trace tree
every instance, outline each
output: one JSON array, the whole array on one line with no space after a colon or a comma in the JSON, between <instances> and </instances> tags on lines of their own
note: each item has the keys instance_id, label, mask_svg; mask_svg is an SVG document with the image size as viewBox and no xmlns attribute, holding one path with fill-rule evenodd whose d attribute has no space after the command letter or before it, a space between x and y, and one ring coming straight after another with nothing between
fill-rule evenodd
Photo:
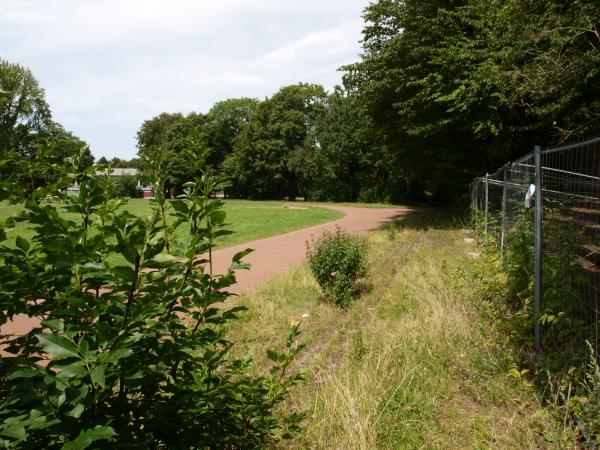
<instances>
[{"instance_id":1,"label":"tree","mask_svg":"<svg viewBox=\"0 0 600 450\"><path fill-rule=\"evenodd\" d=\"M138 142L138 154L142 159L147 158L160 160L162 169L165 175L166 189L173 195L177 192L181 192L183 184L198 175L197 171L187 155L189 151L195 152L202 149L206 150L206 141L203 130L206 120L206 116L198 113L191 113L185 116L180 113L164 113L144 122L137 134Z\"/></svg>"},{"instance_id":2,"label":"tree","mask_svg":"<svg viewBox=\"0 0 600 450\"><path fill-rule=\"evenodd\" d=\"M119 158L115 156L109 160L104 155L98 159L97 163L100 164L109 165L113 168L131 168L140 169L141 165L140 163L140 159L135 157L129 160Z\"/></svg>"},{"instance_id":3,"label":"tree","mask_svg":"<svg viewBox=\"0 0 600 450\"><path fill-rule=\"evenodd\" d=\"M45 100L43 91L29 69L0 59L0 161L0 175L6 180L21 186L30 191L55 181L65 173L68 159L78 156L81 171L93 163L93 157L86 143L67 130L60 124L52 120L50 110Z\"/></svg>"},{"instance_id":4,"label":"tree","mask_svg":"<svg viewBox=\"0 0 600 450\"><path fill-rule=\"evenodd\" d=\"M225 171L232 179L240 194L255 198L281 198L285 195L292 199L307 189L305 169L309 158L316 145L313 133L318 115L323 108L326 94L322 86L300 83L282 88L275 94L258 105L249 123L243 127L235 142L234 152L227 157L225 164Z\"/></svg>"},{"instance_id":5,"label":"tree","mask_svg":"<svg viewBox=\"0 0 600 450\"><path fill-rule=\"evenodd\" d=\"M530 149L534 143L548 145L565 139L588 134L598 127L600 120L599 82L600 44L596 18L600 15L600 5L596 2L581 0L562 2L551 0L526 1L440 0L423 2L415 0L378 0L366 9L362 61L346 67L345 87L360 99L395 163L394 171L405 175L410 182L423 184L423 188L439 200L462 191L473 176L496 167Z\"/></svg>"},{"instance_id":6,"label":"tree","mask_svg":"<svg viewBox=\"0 0 600 450\"><path fill-rule=\"evenodd\" d=\"M258 100L251 98L240 98L236 99L229 99L215 103L208 113L206 119L205 130L208 152L208 156L207 163L217 170L221 170L223 162L228 155L233 152L235 140L240 133L242 128L249 123L255 110L259 104Z\"/></svg>"},{"instance_id":7,"label":"tree","mask_svg":"<svg viewBox=\"0 0 600 450\"><path fill-rule=\"evenodd\" d=\"M446 67L437 60L445 48L445 43L462 32L449 13L464 5L464 1L435 1L421 2L414 0L403 1L381 0L369 6L365 12L366 25L364 31L364 55L362 61L346 68L345 84L348 90L359 97L387 149L387 171L400 175L411 184L421 183L436 196L448 191L447 182L456 180L456 165L448 162L455 157L473 153L472 134L464 127L469 120L466 114L451 114L441 103L434 100L430 86L437 79L452 80L457 76L446 72Z\"/></svg>"},{"instance_id":8,"label":"tree","mask_svg":"<svg viewBox=\"0 0 600 450\"><path fill-rule=\"evenodd\" d=\"M398 200L392 188L396 185L390 182L397 174L388 170L392 162L385 146L380 141L373 126L372 121L358 97L351 95L341 87L336 87L334 91L328 95L324 108L318 116L314 133L316 144L308 163L309 173L309 198L316 200L355 201Z\"/></svg>"},{"instance_id":9,"label":"tree","mask_svg":"<svg viewBox=\"0 0 600 450\"><path fill-rule=\"evenodd\" d=\"M0 58L0 109L0 152L14 151L24 156L28 156L32 150L32 145L37 135L49 127L51 119L51 115L49 107L45 100L44 93L29 69L17 64L10 63Z\"/></svg>"}]
</instances>

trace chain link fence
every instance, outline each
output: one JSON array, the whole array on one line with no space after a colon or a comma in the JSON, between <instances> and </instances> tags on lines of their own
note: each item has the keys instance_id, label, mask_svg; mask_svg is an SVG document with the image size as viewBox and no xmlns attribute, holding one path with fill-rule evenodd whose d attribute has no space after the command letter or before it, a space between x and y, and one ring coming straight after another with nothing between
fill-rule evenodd
<instances>
[{"instance_id":1,"label":"chain link fence","mask_svg":"<svg viewBox=\"0 0 600 450\"><path fill-rule=\"evenodd\" d=\"M587 350L586 341L590 343L597 356L599 351L600 299L600 137L579 143L542 150L538 148L494 173L475 179L471 185L471 195L473 220L485 238L485 246L497 246L505 266L510 274L513 292L521 302L533 301L532 318L537 353L558 353L563 361L583 361Z\"/></svg>"}]
</instances>

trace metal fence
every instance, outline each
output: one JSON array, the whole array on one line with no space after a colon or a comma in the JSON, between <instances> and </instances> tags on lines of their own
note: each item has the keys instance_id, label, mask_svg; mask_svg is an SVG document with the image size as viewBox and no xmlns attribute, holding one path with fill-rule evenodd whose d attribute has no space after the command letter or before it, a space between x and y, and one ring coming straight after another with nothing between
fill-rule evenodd
<instances>
[{"instance_id":1,"label":"metal fence","mask_svg":"<svg viewBox=\"0 0 600 450\"><path fill-rule=\"evenodd\" d=\"M541 150L538 146L532 152L490 174L475 179L471 186L472 214L485 238L485 246L497 246L506 264L510 264L514 276L534 285L529 290L534 300L534 333L536 352L561 352L561 357L581 359L587 348L585 341L589 341L598 356L599 351L600 299L600 137L579 143Z\"/></svg>"}]
</instances>

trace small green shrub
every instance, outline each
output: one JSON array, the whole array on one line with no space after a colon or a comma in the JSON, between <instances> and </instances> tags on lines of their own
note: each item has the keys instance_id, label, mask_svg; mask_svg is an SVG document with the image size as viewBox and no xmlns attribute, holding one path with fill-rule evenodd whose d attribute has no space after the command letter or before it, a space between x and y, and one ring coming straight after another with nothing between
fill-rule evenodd
<instances>
[{"instance_id":1,"label":"small green shrub","mask_svg":"<svg viewBox=\"0 0 600 450\"><path fill-rule=\"evenodd\" d=\"M343 306L347 304L355 294L357 290L357 280L367 274L367 251L365 241L353 236L337 228L335 232L326 232L315 241L307 243L307 256L310 268L315 278L325 293L337 304Z\"/></svg>"}]
</instances>

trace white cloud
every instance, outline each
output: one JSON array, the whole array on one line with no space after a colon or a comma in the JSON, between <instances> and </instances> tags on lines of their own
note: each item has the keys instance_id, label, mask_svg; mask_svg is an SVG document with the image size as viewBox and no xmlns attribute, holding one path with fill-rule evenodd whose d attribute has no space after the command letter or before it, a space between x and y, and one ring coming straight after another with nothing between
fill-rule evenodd
<instances>
[{"instance_id":1,"label":"white cloud","mask_svg":"<svg viewBox=\"0 0 600 450\"><path fill-rule=\"evenodd\" d=\"M133 157L135 153L135 135L142 121L164 111L207 111L214 102L228 98L246 96L261 98L271 95L282 86L300 81L319 83L330 89L341 81L337 67L358 59L362 25L360 15L369 0L303 0L219 0L0 0L0 57L29 67L43 87L56 119L89 143L95 155Z\"/></svg>"},{"instance_id":2,"label":"white cloud","mask_svg":"<svg viewBox=\"0 0 600 450\"><path fill-rule=\"evenodd\" d=\"M329 56L333 56L348 49L348 41L359 35L362 28L362 21L357 19L326 30L308 34L300 39L268 53L265 57L269 60L282 61L288 61L301 58L311 54L316 54Z\"/></svg>"}]
</instances>

